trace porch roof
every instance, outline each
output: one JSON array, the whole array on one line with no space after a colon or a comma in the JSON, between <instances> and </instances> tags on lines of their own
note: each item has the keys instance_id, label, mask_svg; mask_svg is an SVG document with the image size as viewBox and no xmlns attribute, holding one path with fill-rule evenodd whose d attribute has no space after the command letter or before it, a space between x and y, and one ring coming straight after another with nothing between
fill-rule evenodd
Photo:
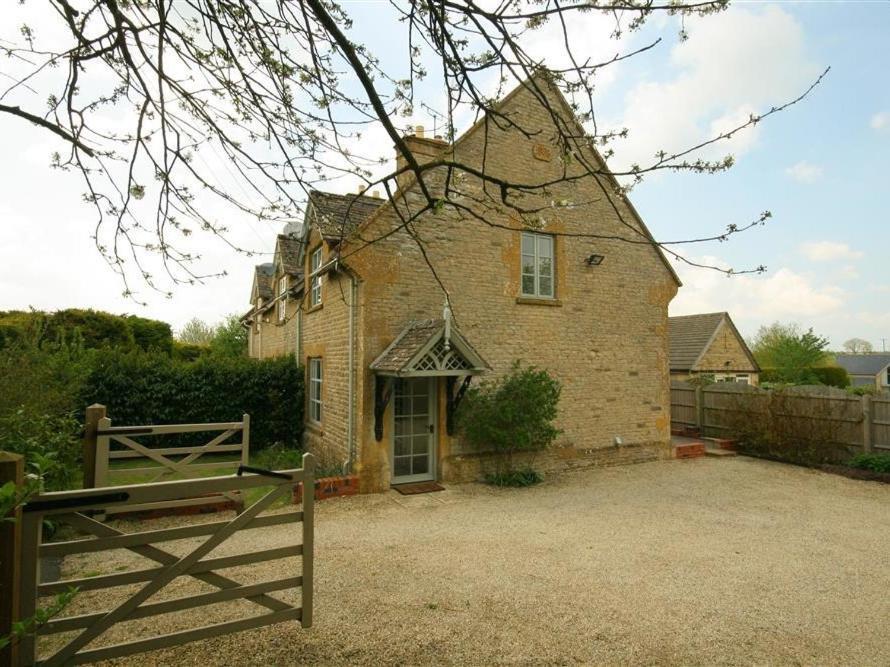
<instances>
[{"instance_id":1,"label":"porch roof","mask_svg":"<svg viewBox=\"0 0 890 667\"><path fill-rule=\"evenodd\" d=\"M457 330L453 325L448 327L449 331L446 341L446 325L443 319L411 321L393 341L370 365L370 369L379 375L402 376L441 376L474 375L485 372L491 368Z\"/></svg>"}]
</instances>

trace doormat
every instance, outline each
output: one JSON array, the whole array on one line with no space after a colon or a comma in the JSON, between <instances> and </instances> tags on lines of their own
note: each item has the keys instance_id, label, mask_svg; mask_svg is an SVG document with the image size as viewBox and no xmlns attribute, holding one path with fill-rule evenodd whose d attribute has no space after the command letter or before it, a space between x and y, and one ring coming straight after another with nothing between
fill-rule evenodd
<instances>
[{"instance_id":1,"label":"doormat","mask_svg":"<svg viewBox=\"0 0 890 667\"><path fill-rule=\"evenodd\" d=\"M429 482L423 482L394 485L391 487L403 495L413 495L446 490L445 488L437 483L431 481Z\"/></svg>"}]
</instances>

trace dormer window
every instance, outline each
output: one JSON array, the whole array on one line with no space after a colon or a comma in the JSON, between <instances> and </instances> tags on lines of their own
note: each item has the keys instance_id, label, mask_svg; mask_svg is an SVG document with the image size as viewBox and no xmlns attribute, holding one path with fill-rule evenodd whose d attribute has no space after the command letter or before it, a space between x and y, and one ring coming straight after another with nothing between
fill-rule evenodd
<instances>
[{"instance_id":1,"label":"dormer window","mask_svg":"<svg viewBox=\"0 0 890 667\"><path fill-rule=\"evenodd\" d=\"M322 264L322 248L320 247L311 253L310 262L310 306L315 306L321 304L321 291L322 277L320 271Z\"/></svg>"},{"instance_id":2,"label":"dormer window","mask_svg":"<svg viewBox=\"0 0 890 667\"><path fill-rule=\"evenodd\" d=\"M523 232L521 239L521 294L525 297L554 299L554 240L552 235L528 232Z\"/></svg>"},{"instance_id":3,"label":"dormer window","mask_svg":"<svg viewBox=\"0 0 890 667\"><path fill-rule=\"evenodd\" d=\"M287 276L282 276L278 282L278 292L277 313L279 322L283 322L286 318L287 281Z\"/></svg>"}]
</instances>

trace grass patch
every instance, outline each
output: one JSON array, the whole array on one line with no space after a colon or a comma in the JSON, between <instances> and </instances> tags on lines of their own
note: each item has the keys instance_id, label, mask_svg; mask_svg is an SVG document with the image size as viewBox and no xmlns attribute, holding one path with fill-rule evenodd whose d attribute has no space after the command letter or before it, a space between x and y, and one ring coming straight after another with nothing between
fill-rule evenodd
<instances>
[{"instance_id":1,"label":"grass patch","mask_svg":"<svg viewBox=\"0 0 890 667\"><path fill-rule=\"evenodd\" d=\"M535 470L530 468L514 470L503 472L490 473L485 476L486 483L496 486L503 487L530 487L543 481L542 475Z\"/></svg>"},{"instance_id":2,"label":"grass patch","mask_svg":"<svg viewBox=\"0 0 890 667\"><path fill-rule=\"evenodd\" d=\"M890 473L890 454L886 453L865 453L854 456L850 461L849 465L854 468L881 473Z\"/></svg>"}]
</instances>

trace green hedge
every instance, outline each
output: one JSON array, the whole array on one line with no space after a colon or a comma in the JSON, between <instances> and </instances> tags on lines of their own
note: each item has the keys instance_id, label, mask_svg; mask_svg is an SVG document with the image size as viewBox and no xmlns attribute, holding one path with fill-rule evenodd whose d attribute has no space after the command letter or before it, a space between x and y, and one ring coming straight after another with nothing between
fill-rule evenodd
<instances>
[{"instance_id":1,"label":"green hedge","mask_svg":"<svg viewBox=\"0 0 890 667\"><path fill-rule=\"evenodd\" d=\"M200 359L190 364L161 354L127 353L109 351L97 355L80 393L80 410L94 402L107 406L108 415L116 425L200 423L240 420L244 413L251 414L251 450L258 450L278 442L287 447L299 447L303 418L303 374L292 358L257 360L236 357Z\"/></svg>"},{"instance_id":2,"label":"green hedge","mask_svg":"<svg viewBox=\"0 0 890 667\"><path fill-rule=\"evenodd\" d=\"M147 351L154 350L171 353L173 344L171 325L161 321L130 315L120 315L89 309L65 309L53 312L31 311L0 311L0 348L28 340L39 345L76 340L84 349L110 348L128 350L136 348Z\"/></svg>"},{"instance_id":3,"label":"green hedge","mask_svg":"<svg viewBox=\"0 0 890 667\"><path fill-rule=\"evenodd\" d=\"M844 368L837 366L826 366L824 367L816 367L808 369L805 374L805 384L820 384L842 388L847 388L850 384L850 380L847 372ZM783 384L782 374L775 369L763 368L760 374L760 379L761 383L772 383Z\"/></svg>"}]
</instances>

